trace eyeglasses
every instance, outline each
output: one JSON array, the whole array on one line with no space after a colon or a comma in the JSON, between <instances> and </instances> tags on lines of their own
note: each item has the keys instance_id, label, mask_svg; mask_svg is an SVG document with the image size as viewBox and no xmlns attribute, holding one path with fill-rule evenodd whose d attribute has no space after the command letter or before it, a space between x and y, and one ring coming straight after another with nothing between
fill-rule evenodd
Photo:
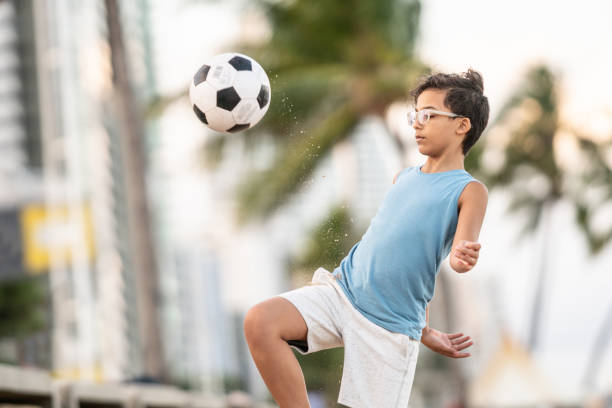
<instances>
[{"instance_id":1,"label":"eyeglasses","mask_svg":"<svg viewBox=\"0 0 612 408\"><path fill-rule=\"evenodd\" d=\"M408 114L408 122L410 126L414 125L417 120L421 125L425 125L433 115L439 115L446 116L451 118L464 117L464 116L449 112L440 111L431 109L423 109L419 111L410 111Z\"/></svg>"}]
</instances>

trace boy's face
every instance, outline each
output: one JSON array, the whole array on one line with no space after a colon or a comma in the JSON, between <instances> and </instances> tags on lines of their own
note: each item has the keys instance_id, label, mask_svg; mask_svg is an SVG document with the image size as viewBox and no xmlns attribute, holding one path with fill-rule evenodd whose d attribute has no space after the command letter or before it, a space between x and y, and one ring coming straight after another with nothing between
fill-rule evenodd
<instances>
[{"instance_id":1,"label":"boy's face","mask_svg":"<svg viewBox=\"0 0 612 408\"><path fill-rule=\"evenodd\" d=\"M415 129L418 148L420 153L432 157L440 157L442 154L456 151L458 148L461 153L461 146L466 134L470 128L470 123L468 118L460 117L453 118L441 115L437 115L432 113L429 119L425 124L421 124L417 119L412 127ZM428 88L419 95L415 109L418 111L425 109L431 109L451 113L450 109L444 105L444 101L447 91L433 88Z\"/></svg>"}]
</instances>

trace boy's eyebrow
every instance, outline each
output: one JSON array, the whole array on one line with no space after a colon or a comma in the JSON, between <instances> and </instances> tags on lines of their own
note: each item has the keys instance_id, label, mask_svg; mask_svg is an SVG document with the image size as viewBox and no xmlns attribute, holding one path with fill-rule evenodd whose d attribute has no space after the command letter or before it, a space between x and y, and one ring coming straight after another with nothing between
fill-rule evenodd
<instances>
[{"instance_id":1,"label":"boy's eyebrow","mask_svg":"<svg viewBox=\"0 0 612 408\"><path fill-rule=\"evenodd\" d=\"M433 106L427 106L420 109L432 109L436 110L437 108ZM419 109L415 107L415 111L419 111Z\"/></svg>"}]
</instances>

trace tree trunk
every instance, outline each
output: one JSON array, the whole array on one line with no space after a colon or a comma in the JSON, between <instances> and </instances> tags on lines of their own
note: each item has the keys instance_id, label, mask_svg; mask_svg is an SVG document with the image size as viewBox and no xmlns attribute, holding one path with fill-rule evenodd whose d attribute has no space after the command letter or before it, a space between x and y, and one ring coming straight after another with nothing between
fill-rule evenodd
<instances>
[{"instance_id":1,"label":"tree trunk","mask_svg":"<svg viewBox=\"0 0 612 408\"><path fill-rule=\"evenodd\" d=\"M544 299L545 284L548 278L547 273L548 266L547 259L549 252L550 228L552 213L552 203L548 201L543 204L542 213L542 249L540 267L537 284L535 291L530 326L528 342L528 347L531 352L534 352L538 346L540 341L540 332L542 324L542 319Z\"/></svg>"},{"instance_id":2,"label":"tree trunk","mask_svg":"<svg viewBox=\"0 0 612 408\"><path fill-rule=\"evenodd\" d=\"M125 174L125 186L127 206L129 238L136 282L140 340L143 354L143 374L157 379L165 379L164 360L157 311L158 284L150 224L145 181L145 164L143 144L144 136L144 129L141 110L132 90L118 4L117 0L105 0L113 77L115 104L119 127L121 144L121 153Z\"/></svg>"},{"instance_id":3,"label":"tree trunk","mask_svg":"<svg viewBox=\"0 0 612 408\"><path fill-rule=\"evenodd\" d=\"M598 331L587 365L585 375L583 382L584 386L590 388L594 387L603 358L603 354L609 341L612 336L612 304L608 310L603 322Z\"/></svg>"}]
</instances>

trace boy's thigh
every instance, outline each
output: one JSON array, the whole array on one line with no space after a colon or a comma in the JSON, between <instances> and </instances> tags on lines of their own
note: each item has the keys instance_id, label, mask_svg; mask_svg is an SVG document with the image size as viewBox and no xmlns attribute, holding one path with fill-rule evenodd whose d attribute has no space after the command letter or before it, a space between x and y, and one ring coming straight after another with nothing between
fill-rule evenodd
<instances>
[{"instance_id":1,"label":"boy's thigh","mask_svg":"<svg viewBox=\"0 0 612 408\"><path fill-rule=\"evenodd\" d=\"M345 352L344 365L340 393L338 401L343 404L351 406L407 407L411 391L419 349L419 342L403 334L390 332L359 315L351 320L344 333Z\"/></svg>"},{"instance_id":2,"label":"boy's thigh","mask_svg":"<svg viewBox=\"0 0 612 408\"><path fill-rule=\"evenodd\" d=\"M343 317L344 313L341 299L337 289L331 285L320 283L316 283L284 293L278 296L289 301L299 312L307 325L307 333L305 341L299 341L299 339L287 339L289 344L302 354L307 354L326 349L343 346L342 335L344 321Z\"/></svg>"}]
</instances>

